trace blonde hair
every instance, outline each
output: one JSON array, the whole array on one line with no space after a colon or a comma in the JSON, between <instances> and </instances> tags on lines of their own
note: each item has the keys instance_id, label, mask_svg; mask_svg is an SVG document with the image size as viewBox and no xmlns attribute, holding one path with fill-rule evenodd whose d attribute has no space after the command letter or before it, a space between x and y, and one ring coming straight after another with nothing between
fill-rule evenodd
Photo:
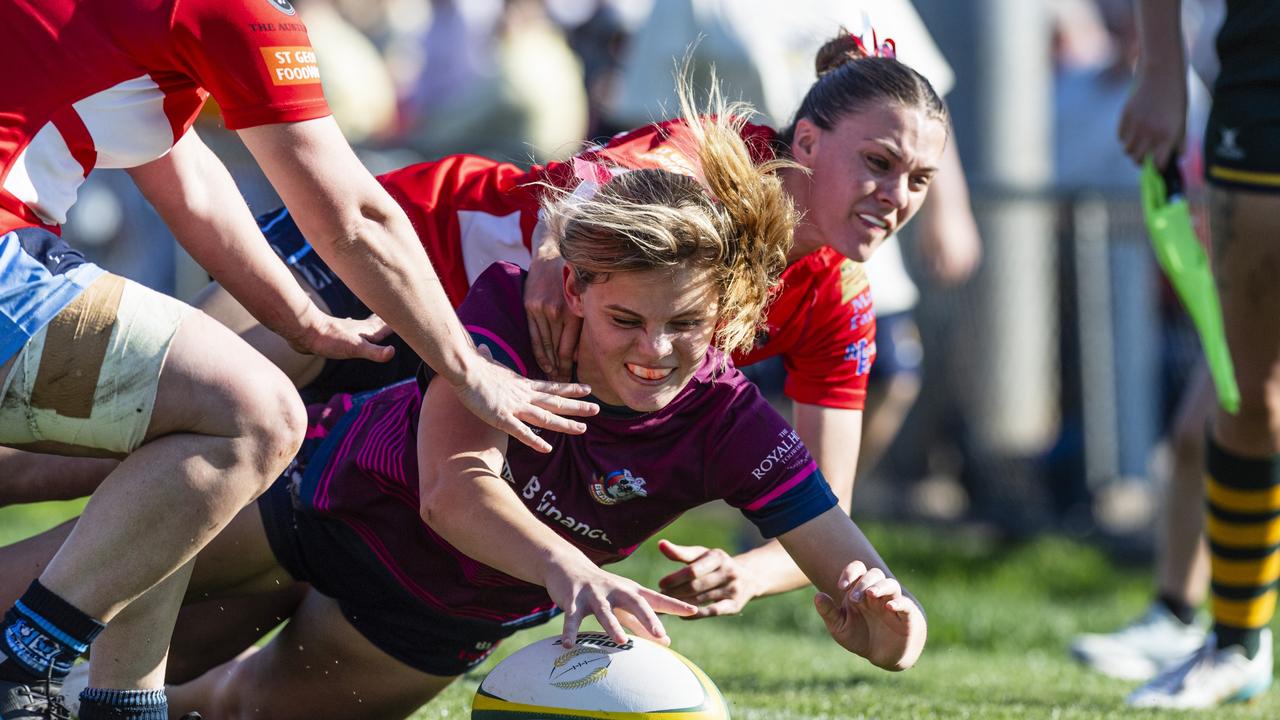
<instances>
[{"instance_id":1,"label":"blonde hair","mask_svg":"<svg viewBox=\"0 0 1280 720\"><path fill-rule=\"evenodd\" d=\"M706 116L694 112L686 71L678 85L682 118L692 137L691 148L679 148L701 175L701 182L690 174L660 169L631 170L612 178L591 198L572 197L564 191L550 193L543 199L544 211L563 256L580 284L604 281L612 273L687 266L709 271L717 289L719 314L715 345L727 354L751 347L791 250L797 213L777 174L782 167L801 167L786 158L755 163L740 133L753 109L741 103L726 104L713 81Z\"/></svg>"}]
</instances>

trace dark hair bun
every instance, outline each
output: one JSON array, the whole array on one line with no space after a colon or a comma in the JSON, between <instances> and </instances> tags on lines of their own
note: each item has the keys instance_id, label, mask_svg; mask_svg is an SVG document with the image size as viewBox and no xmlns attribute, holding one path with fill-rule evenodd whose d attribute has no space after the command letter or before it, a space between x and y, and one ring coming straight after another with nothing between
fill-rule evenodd
<instances>
[{"instance_id":1,"label":"dark hair bun","mask_svg":"<svg viewBox=\"0 0 1280 720\"><path fill-rule=\"evenodd\" d=\"M842 27L840 34L826 42L817 52L815 59L815 67L816 73L819 78L849 63L868 57L866 49L852 33Z\"/></svg>"}]
</instances>

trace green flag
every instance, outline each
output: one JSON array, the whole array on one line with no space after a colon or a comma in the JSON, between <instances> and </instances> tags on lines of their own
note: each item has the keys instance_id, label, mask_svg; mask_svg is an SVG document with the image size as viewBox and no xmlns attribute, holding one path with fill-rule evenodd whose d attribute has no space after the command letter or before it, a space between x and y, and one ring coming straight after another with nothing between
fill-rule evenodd
<instances>
[{"instance_id":1,"label":"green flag","mask_svg":"<svg viewBox=\"0 0 1280 720\"><path fill-rule=\"evenodd\" d=\"M1191 318L1198 333L1208 362L1220 405L1224 410L1233 415L1239 410L1240 396L1225 335L1219 299L1211 270L1205 252L1196 235L1185 199L1181 196L1180 179L1175 165L1170 172L1168 185L1149 156L1144 162L1141 178L1141 195L1146 223L1156 257Z\"/></svg>"}]
</instances>

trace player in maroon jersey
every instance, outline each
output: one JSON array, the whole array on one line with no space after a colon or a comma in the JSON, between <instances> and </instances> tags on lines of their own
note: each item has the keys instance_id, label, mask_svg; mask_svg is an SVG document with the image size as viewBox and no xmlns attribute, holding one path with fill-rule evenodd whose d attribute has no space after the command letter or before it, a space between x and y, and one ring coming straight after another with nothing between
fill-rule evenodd
<instances>
[{"instance_id":1,"label":"player in maroon jersey","mask_svg":"<svg viewBox=\"0 0 1280 720\"><path fill-rule=\"evenodd\" d=\"M260 597L272 612L281 587L311 584L282 633L255 652L244 625L263 627L259 614L224 614L195 623L218 634L223 658L200 643L204 667L232 658L169 692L174 708L202 707L218 718L406 717L513 632L564 612L563 635L572 638L584 618L594 616L617 641L625 631L666 641L657 613L693 614L696 608L597 567L623 558L685 510L722 498L784 547L820 589L815 606L836 643L882 667L901 670L915 663L926 639L924 616L839 505L803 443L727 358L730 351L753 344L765 304L785 265L795 219L793 206L774 171L780 164L754 165L728 117L722 113L697 146L706 185L685 174L646 168L609 180L591 197L556 200L549 207L567 265L561 280L572 312L584 321L575 374L591 384L603 409L582 435L544 434L553 451L539 454L474 421L426 366L417 380L313 406L309 440L288 473L199 557L188 598ZM459 311L467 331L499 362L525 376L540 377L522 302L524 271L501 262L481 274ZM42 538L4 550L0 567L29 566Z\"/></svg>"}]
</instances>

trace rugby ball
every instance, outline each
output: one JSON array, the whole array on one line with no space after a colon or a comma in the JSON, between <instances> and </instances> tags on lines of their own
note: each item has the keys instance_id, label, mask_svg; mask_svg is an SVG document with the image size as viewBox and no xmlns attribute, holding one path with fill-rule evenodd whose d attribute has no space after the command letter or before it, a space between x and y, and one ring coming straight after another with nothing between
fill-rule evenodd
<instances>
[{"instance_id":1,"label":"rugby ball","mask_svg":"<svg viewBox=\"0 0 1280 720\"><path fill-rule=\"evenodd\" d=\"M607 634L596 632L579 632L572 650L559 645L559 636L542 640L522 648L495 666L483 680L473 701L472 720L564 720L579 718L634 720L729 720L723 698L714 684L699 668L678 653L645 639L631 638L624 644L615 643Z\"/></svg>"}]
</instances>

